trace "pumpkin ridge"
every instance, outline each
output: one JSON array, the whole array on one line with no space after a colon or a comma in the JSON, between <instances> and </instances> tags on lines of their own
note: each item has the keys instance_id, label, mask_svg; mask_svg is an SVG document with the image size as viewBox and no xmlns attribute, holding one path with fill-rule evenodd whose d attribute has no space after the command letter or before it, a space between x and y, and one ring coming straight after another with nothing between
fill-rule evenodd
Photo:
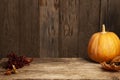
<instances>
[{"instance_id":1,"label":"pumpkin ridge","mask_svg":"<svg viewBox=\"0 0 120 80\"><path fill-rule=\"evenodd\" d=\"M93 41L95 37L97 34L98 33L94 34L91 38L89 43L88 44L88 52L91 52L91 44L93 44Z\"/></svg>"},{"instance_id":2,"label":"pumpkin ridge","mask_svg":"<svg viewBox=\"0 0 120 80\"><path fill-rule=\"evenodd\" d=\"M92 44L95 44L91 46L93 47L91 47L93 51L94 54L95 52L95 57L97 60L98 52L98 44L100 35L98 34L99 35L95 38L93 42L95 42ZM95 47L94 48L94 46L95 46Z\"/></svg>"},{"instance_id":3,"label":"pumpkin ridge","mask_svg":"<svg viewBox=\"0 0 120 80\"><path fill-rule=\"evenodd\" d=\"M109 36L110 34L109 33L111 32L108 32L107 35L108 39L107 37L108 41L107 39L108 44L109 45L107 45L109 50L108 51L108 55L106 56L110 59L114 58L115 57L107 56L112 54L115 53L117 52L110 53L113 52L111 50L114 50L115 46L116 47L114 43L114 41L111 34L111 36ZM115 56L115 55L116 54L112 55ZM111 45L112 45L112 46L111 47ZM110 49L110 48L111 48L112 49Z\"/></svg>"},{"instance_id":4,"label":"pumpkin ridge","mask_svg":"<svg viewBox=\"0 0 120 80\"><path fill-rule=\"evenodd\" d=\"M115 42L115 44L113 45L117 46L116 52L117 50L116 54L117 52L119 56L120 52L120 42L118 37L113 33L109 34L111 35L111 38L112 36ZM113 37L113 35L114 35L114 36ZM116 42L116 40L117 40L117 41ZM118 43L119 43L119 44L118 45Z\"/></svg>"}]
</instances>

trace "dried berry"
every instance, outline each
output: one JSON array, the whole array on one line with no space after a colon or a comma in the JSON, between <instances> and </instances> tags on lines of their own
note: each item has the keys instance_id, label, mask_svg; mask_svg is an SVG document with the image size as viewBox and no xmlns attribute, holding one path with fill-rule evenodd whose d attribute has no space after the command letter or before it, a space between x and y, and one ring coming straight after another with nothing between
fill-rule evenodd
<instances>
[{"instance_id":1,"label":"dried berry","mask_svg":"<svg viewBox=\"0 0 120 80\"><path fill-rule=\"evenodd\" d=\"M15 65L16 69L24 67L25 65L29 65L29 63L33 61L33 58L29 58L24 56L18 56L14 53L13 52L7 55L8 59L7 63L5 68L8 69L13 69L13 66L11 65Z\"/></svg>"},{"instance_id":2,"label":"dried berry","mask_svg":"<svg viewBox=\"0 0 120 80\"><path fill-rule=\"evenodd\" d=\"M31 61L32 63L33 59L34 58L30 58L25 56L17 56L15 53L11 52L11 53L7 55L8 59L8 61L6 63L5 68L7 69L5 73L4 72L5 75L16 74L17 72L17 70L16 69L24 67L25 65L29 65Z\"/></svg>"}]
</instances>

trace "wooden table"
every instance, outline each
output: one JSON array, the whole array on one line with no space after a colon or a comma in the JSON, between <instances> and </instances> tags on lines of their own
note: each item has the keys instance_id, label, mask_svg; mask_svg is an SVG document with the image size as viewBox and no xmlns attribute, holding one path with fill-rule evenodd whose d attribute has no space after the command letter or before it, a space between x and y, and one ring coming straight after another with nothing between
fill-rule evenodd
<instances>
[{"instance_id":1,"label":"wooden table","mask_svg":"<svg viewBox=\"0 0 120 80\"><path fill-rule=\"evenodd\" d=\"M90 62L81 58L56 58L40 59L36 58L31 64L30 66L26 66L20 69L18 69L18 73L17 74L7 75L9 76L3 75L3 74L5 70L1 68L0 69L0 80L11 80L15 79L26 80L46 79L61 79L59 80L64 79L99 79L104 80L102 79L112 80L116 80L120 79L120 72L109 72L102 69L100 64ZM5 61L7 59L2 59L0 62L1 63Z\"/></svg>"}]
</instances>

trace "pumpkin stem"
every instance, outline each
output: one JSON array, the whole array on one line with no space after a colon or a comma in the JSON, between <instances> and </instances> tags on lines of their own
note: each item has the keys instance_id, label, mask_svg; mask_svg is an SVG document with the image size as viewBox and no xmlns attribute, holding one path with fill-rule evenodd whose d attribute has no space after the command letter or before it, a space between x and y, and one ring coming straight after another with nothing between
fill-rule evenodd
<instances>
[{"instance_id":1,"label":"pumpkin stem","mask_svg":"<svg viewBox=\"0 0 120 80\"><path fill-rule=\"evenodd\" d=\"M105 29L105 24L103 24L102 27L102 32L106 32Z\"/></svg>"}]
</instances>

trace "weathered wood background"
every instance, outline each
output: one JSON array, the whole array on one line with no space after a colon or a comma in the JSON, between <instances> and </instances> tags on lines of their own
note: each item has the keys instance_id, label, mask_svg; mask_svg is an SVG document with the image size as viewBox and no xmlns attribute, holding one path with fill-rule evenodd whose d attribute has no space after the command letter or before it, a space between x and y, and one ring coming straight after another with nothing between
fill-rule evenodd
<instances>
[{"instance_id":1,"label":"weathered wood background","mask_svg":"<svg viewBox=\"0 0 120 80\"><path fill-rule=\"evenodd\" d=\"M81 57L86 58L87 56L87 45L91 35L96 32L100 31L101 27L100 26L104 23L108 26L106 27L108 31L114 31L120 38L120 0L0 0L0 56L1 58L7 56L5 55L12 51L20 55L24 55L43 58L44 57Z\"/></svg>"}]
</instances>

